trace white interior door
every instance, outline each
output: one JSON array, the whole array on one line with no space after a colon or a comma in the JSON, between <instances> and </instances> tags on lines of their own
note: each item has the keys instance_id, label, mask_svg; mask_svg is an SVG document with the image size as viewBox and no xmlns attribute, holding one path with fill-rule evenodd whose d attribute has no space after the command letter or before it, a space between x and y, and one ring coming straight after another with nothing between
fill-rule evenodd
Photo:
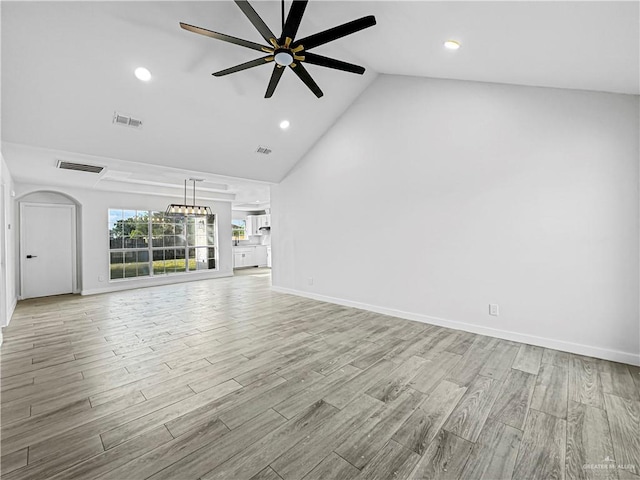
<instances>
[{"instance_id":1,"label":"white interior door","mask_svg":"<svg viewBox=\"0 0 640 480\"><path fill-rule=\"evenodd\" d=\"M75 286L75 206L71 205L41 204L22 203L20 208L21 218L21 240L20 244L21 260L21 277L22 283L21 294L22 298L28 298L73 293Z\"/></svg>"},{"instance_id":2,"label":"white interior door","mask_svg":"<svg viewBox=\"0 0 640 480\"><path fill-rule=\"evenodd\" d=\"M0 266L0 326L6 326L8 309L7 306L7 290L5 282L6 276L6 264L5 231L6 227L5 218L5 208L7 208L5 197L5 190L4 185L0 184Z\"/></svg>"}]
</instances>

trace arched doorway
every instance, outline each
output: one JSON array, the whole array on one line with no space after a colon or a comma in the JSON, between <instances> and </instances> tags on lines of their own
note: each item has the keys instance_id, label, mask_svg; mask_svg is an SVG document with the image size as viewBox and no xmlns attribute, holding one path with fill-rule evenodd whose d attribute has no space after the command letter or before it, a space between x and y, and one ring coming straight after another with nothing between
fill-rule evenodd
<instances>
[{"instance_id":1,"label":"arched doorway","mask_svg":"<svg viewBox=\"0 0 640 480\"><path fill-rule=\"evenodd\" d=\"M77 227L78 207L76 200L58 192L40 191L27 194L19 199L20 237L19 254L20 262L20 295L21 299L73 293L79 292L78 279Z\"/></svg>"}]
</instances>

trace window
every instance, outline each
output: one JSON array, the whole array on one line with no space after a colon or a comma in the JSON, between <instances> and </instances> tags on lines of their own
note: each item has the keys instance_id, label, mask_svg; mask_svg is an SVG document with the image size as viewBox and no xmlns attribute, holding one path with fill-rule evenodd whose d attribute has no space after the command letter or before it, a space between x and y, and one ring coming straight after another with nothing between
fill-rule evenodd
<instances>
[{"instance_id":1,"label":"window","mask_svg":"<svg viewBox=\"0 0 640 480\"><path fill-rule=\"evenodd\" d=\"M134 277L155 276L177 273L216 269L216 250L215 215L204 215L189 217L167 215L163 212L151 211L109 209L110 273L110 279L114 280Z\"/></svg>"},{"instance_id":2,"label":"window","mask_svg":"<svg viewBox=\"0 0 640 480\"><path fill-rule=\"evenodd\" d=\"M232 220L232 232L233 240L247 240L246 229L246 220L242 219L237 220Z\"/></svg>"}]
</instances>

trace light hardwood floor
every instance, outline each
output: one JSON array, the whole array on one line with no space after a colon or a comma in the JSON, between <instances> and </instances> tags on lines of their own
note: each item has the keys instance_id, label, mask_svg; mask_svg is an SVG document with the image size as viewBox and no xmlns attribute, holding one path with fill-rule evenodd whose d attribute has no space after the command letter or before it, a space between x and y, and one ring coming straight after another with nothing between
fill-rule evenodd
<instances>
[{"instance_id":1,"label":"light hardwood floor","mask_svg":"<svg viewBox=\"0 0 640 480\"><path fill-rule=\"evenodd\" d=\"M1 348L1 470L3 479L155 479L287 480L338 479L603 479L640 480L640 368L442 328L272 292L269 277L262 271L235 277L86 297L68 296L20 302Z\"/></svg>"}]
</instances>

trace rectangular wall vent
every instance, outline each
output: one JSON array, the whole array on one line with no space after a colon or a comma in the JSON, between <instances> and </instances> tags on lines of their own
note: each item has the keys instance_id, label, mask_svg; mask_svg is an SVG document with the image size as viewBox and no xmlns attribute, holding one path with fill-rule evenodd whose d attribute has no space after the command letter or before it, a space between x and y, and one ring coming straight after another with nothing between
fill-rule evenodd
<instances>
[{"instance_id":1,"label":"rectangular wall vent","mask_svg":"<svg viewBox=\"0 0 640 480\"><path fill-rule=\"evenodd\" d=\"M80 171L89 173L93 173L100 174L104 169L104 167L93 165L84 164L59 160L58 160L57 164L57 168L61 169L70 170Z\"/></svg>"},{"instance_id":2,"label":"rectangular wall vent","mask_svg":"<svg viewBox=\"0 0 640 480\"><path fill-rule=\"evenodd\" d=\"M258 146L256 153L265 154L267 155L271 153L273 151L269 148L264 146Z\"/></svg>"},{"instance_id":3,"label":"rectangular wall vent","mask_svg":"<svg viewBox=\"0 0 640 480\"><path fill-rule=\"evenodd\" d=\"M142 120L134 118L130 116L121 114L117 112L114 112L113 121L114 124L132 127L133 128L142 128Z\"/></svg>"}]
</instances>

